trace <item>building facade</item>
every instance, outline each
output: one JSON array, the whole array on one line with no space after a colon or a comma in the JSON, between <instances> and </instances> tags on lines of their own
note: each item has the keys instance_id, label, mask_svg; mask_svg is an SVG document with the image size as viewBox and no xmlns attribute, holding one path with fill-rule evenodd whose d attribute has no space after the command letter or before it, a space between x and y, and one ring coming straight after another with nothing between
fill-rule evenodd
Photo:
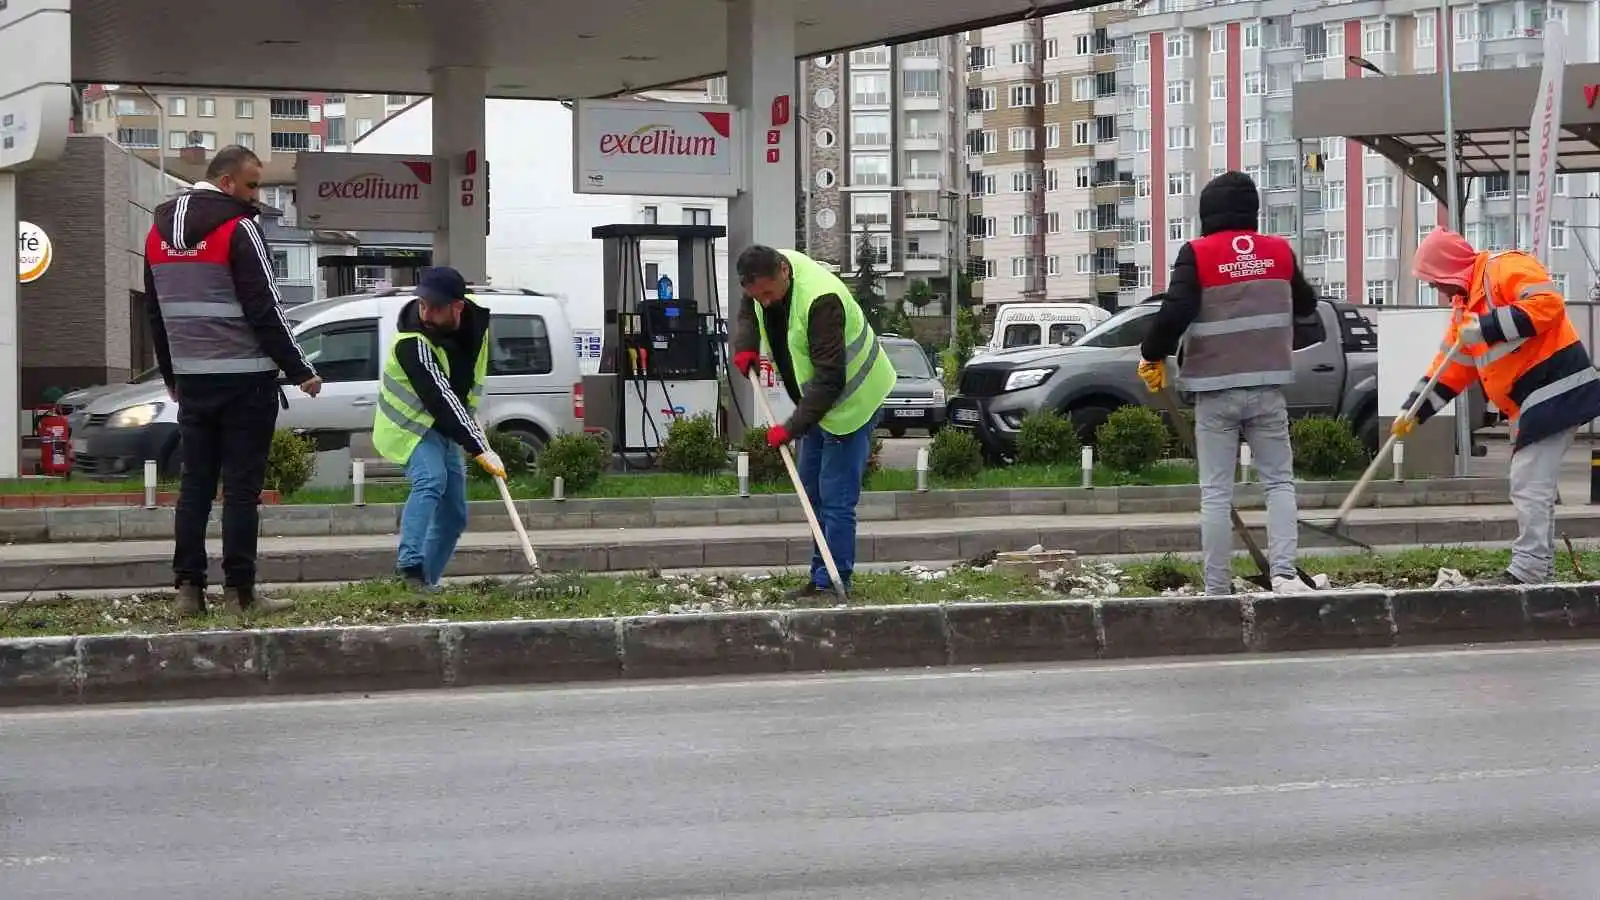
<instances>
[{"instance_id":1,"label":"building facade","mask_svg":"<svg viewBox=\"0 0 1600 900\"><path fill-rule=\"evenodd\" d=\"M1134 226L1118 243L1118 261L1134 266L1135 282L1119 293L1124 306L1163 288L1176 250L1198 234L1199 192L1209 178L1229 168L1251 173L1262 193L1262 229L1295 240L1306 274L1329 297L1375 304L1437 303L1436 293L1409 275L1417 240L1445 219L1444 207L1384 158L1345 138L1302 145L1292 134L1293 86L1297 81L1438 72L1450 48L1455 71L1541 66L1546 15L1566 23L1568 63L1600 59L1600 27L1592 3L1508 1L1451 4L1449 19L1440 24L1436 4L1405 0L1369 0L1312 6L1291 0L1222 3L1209 0L1155 0L1138 6L1110 31L1117 48L1119 166L1133 174L1135 188L1118 217ZM1574 298L1586 298L1594 281L1600 209L1595 175L1557 177L1548 264L1557 283ZM1528 187L1525 153L1515 185L1508 174L1472 180L1465 201L1465 235L1481 250L1528 246ZM1308 171L1301 161L1316 153L1321 164Z\"/></svg>"},{"instance_id":2,"label":"building facade","mask_svg":"<svg viewBox=\"0 0 1600 900\"><path fill-rule=\"evenodd\" d=\"M1070 300L1116 306L1119 283L1117 248L1118 203L1132 192L1132 178L1120 167L1115 124L1118 99L1116 56L1107 27L1126 15L1118 8L1064 14L966 33L966 157L970 272L978 281L974 293L990 304L1023 300Z\"/></svg>"},{"instance_id":3,"label":"building facade","mask_svg":"<svg viewBox=\"0 0 1600 900\"><path fill-rule=\"evenodd\" d=\"M961 147L964 95L962 37L950 36L889 47L879 46L802 61L799 66L800 120L803 150L799 176L799 241L810 255L852 273L863 241L869 246L887 298L901 298L913 282L925 281L935 293L944 293L960 259L963 239L965 179Z\"/></svg>"}]
</instances>

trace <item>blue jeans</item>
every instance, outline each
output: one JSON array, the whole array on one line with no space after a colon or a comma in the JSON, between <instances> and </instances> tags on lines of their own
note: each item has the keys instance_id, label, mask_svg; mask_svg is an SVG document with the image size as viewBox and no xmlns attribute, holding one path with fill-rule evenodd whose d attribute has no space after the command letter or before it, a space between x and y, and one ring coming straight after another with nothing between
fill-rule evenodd
<instances>
[{"instance_id":1,"label":"blue jeans","mask_svg":"<svg viewBox=\"0 0 1600 900\"><path fill-rule=\"evenodd\" d=\"M406 474L412 488L401 514L398 554L398 569L420 569L427 584L437 586L467 524L468 513L465 464L460 448L436 430L430 430L413 451L406 464Z\"/></svg>"},{"instance_id":2,"label":"blue jeans","mask_svg":"<svg viewBox=\"0 0 1600 900\"><path fill-rule=\"evenodd\" d=\"M871 448L871 437L878 421L875 415L865 426L848 435L834 435L817 426L812 427L800 440L797 466L801 482L814 509L846 590L850 587L855 559L857 520L856 509ZM811 572L813 584L820 588L831 589L831 579L814 540Z\"/></svg>"}]
</instances>

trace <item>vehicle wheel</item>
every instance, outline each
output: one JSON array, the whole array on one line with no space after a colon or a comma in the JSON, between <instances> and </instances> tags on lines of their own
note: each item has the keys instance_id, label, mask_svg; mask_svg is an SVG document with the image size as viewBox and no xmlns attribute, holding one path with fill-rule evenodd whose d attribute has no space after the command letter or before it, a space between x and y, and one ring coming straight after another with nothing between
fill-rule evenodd
<instances>
[{"instance_id":1,"label":"vehicle wheel","mask_svg":"<svg viewBox=\"0 0 1600 900\"><path fill-rule=\"evenodd\" d=\"M1099 427L1105 423L1114 410L1103 406L1095 405L1078 406L1065 412L1077 428L1080 440L1084 446L1095 446L1095 434Z\"/></svg>"},{"instance_id":2,"label":"vehicle wheel","mask_svg":"<svg viewBox=\"0 0 1600 900\"><path fill-rule=\"evenodd\" d=\"M1370 413L1363 418L1355 429L1356 436L1368 454L1369 459L1376 454L1379 448L1380 439L1378 418L1376 413Z\"/></svg>"},{"instance_id":3,"label":"vehicle wheel","mask_svg":"<svg viewBox=\"0 0 1600 900\"><path fill-rule=\"evenodd\" d=\"M537 458L544 448L545 440L537 433L525 428L513 426L509 428L501 429L502 434L515 438L527 448L528 459L530 463Z\"/></svg>"},{"instance_id":4,"label":"vehicle wheel","mask_svg":"<svg viewBox=\"0 0 1600 900\"><path fill-rule=\"evenodd\" d=\"M936 424L934 425L930 425L927 429L928 436L931 438L936 436L943 430L944 426L941 424Z\"/></svg>"},{"instance_id":5,"label":"vehicle wheel","mask_svg":"<svg viewBox=\"0 0 1600 900\"><path fill-rule=\"evenodd\" d=\"M887 430L891 438L896 439L904 438L906 434L906 428L903 426L888 426Z\"/></svg>"}]
</instances>

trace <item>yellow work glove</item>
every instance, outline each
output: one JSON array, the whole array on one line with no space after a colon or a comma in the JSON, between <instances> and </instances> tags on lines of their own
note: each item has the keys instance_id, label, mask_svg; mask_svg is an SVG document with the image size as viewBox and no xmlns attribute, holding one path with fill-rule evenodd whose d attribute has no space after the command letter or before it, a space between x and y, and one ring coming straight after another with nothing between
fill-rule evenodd
<instances>
[{"instance_id":1,"label":"yellow work glove","mask_svg":"<svg viewBox=\"0 0 1600 900\"><path fill-rule=\"evenodd\" d=\"M1408 413L1395 418L1391 426L1391 434L1396 437L1403 439L1415 428L1416 420Z\"/></svg>"},{"instance_id":2,"label":"yellow work glove","mask_svg":"<svg viewBox=\"0 0 1600 900\"><path fill-rule=\"evenodd\" d=\"M475 461L488 473L494 477L504 479L506 475L503 463L499 456L494 451L488 451L475 457Z\"/></svg>"},{"instance_id":3,"label":"yellow work glove","mask_svg":"<svg viewBox=\"0 0 1600 900\"><path fill-rule=\"evenodd\" d=\"M1166 387L1167 377L1165 361L1153 362L1141 360L1137 368L1138 375L1151 393L1158 393Z\"/></svg>"}]
</instances>

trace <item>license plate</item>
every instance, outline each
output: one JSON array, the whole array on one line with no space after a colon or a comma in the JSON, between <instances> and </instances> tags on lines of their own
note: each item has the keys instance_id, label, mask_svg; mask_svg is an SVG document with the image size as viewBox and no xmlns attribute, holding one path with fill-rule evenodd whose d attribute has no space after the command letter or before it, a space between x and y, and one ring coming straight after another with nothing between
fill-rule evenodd
<instances>
[{"instance_id":1,"label":"license plate","mask_svg":"<svg viewBox=\"0 0 1600 900\"><path fill-rule=\"evenodd\" d=\"M952 410L953 421L961 423L974 424L978 423L979 419L978 411L974 409L960 408Z\"/></svg>"},{"instance_id":2,"label":"license plate","mask_svg":"<svg viewBox=\"0 0 1600 900\"><path fill-rule=\"evenodd\" d=\"M85 454L88 450L88 443L86 439L75 439L71 441L72 451L76 454Z\"/></svg>"},{"instance_id":3,"label":"license plate","mask_svg":"<svg viewBox=\"0 0 1600 900\"><path fill-rule=\"evenodd\" d=\"M907 418L923 417L924 413L923 409L913 408L904 408L893 410L894 417Z\"/></svg>"}]
</instances>

